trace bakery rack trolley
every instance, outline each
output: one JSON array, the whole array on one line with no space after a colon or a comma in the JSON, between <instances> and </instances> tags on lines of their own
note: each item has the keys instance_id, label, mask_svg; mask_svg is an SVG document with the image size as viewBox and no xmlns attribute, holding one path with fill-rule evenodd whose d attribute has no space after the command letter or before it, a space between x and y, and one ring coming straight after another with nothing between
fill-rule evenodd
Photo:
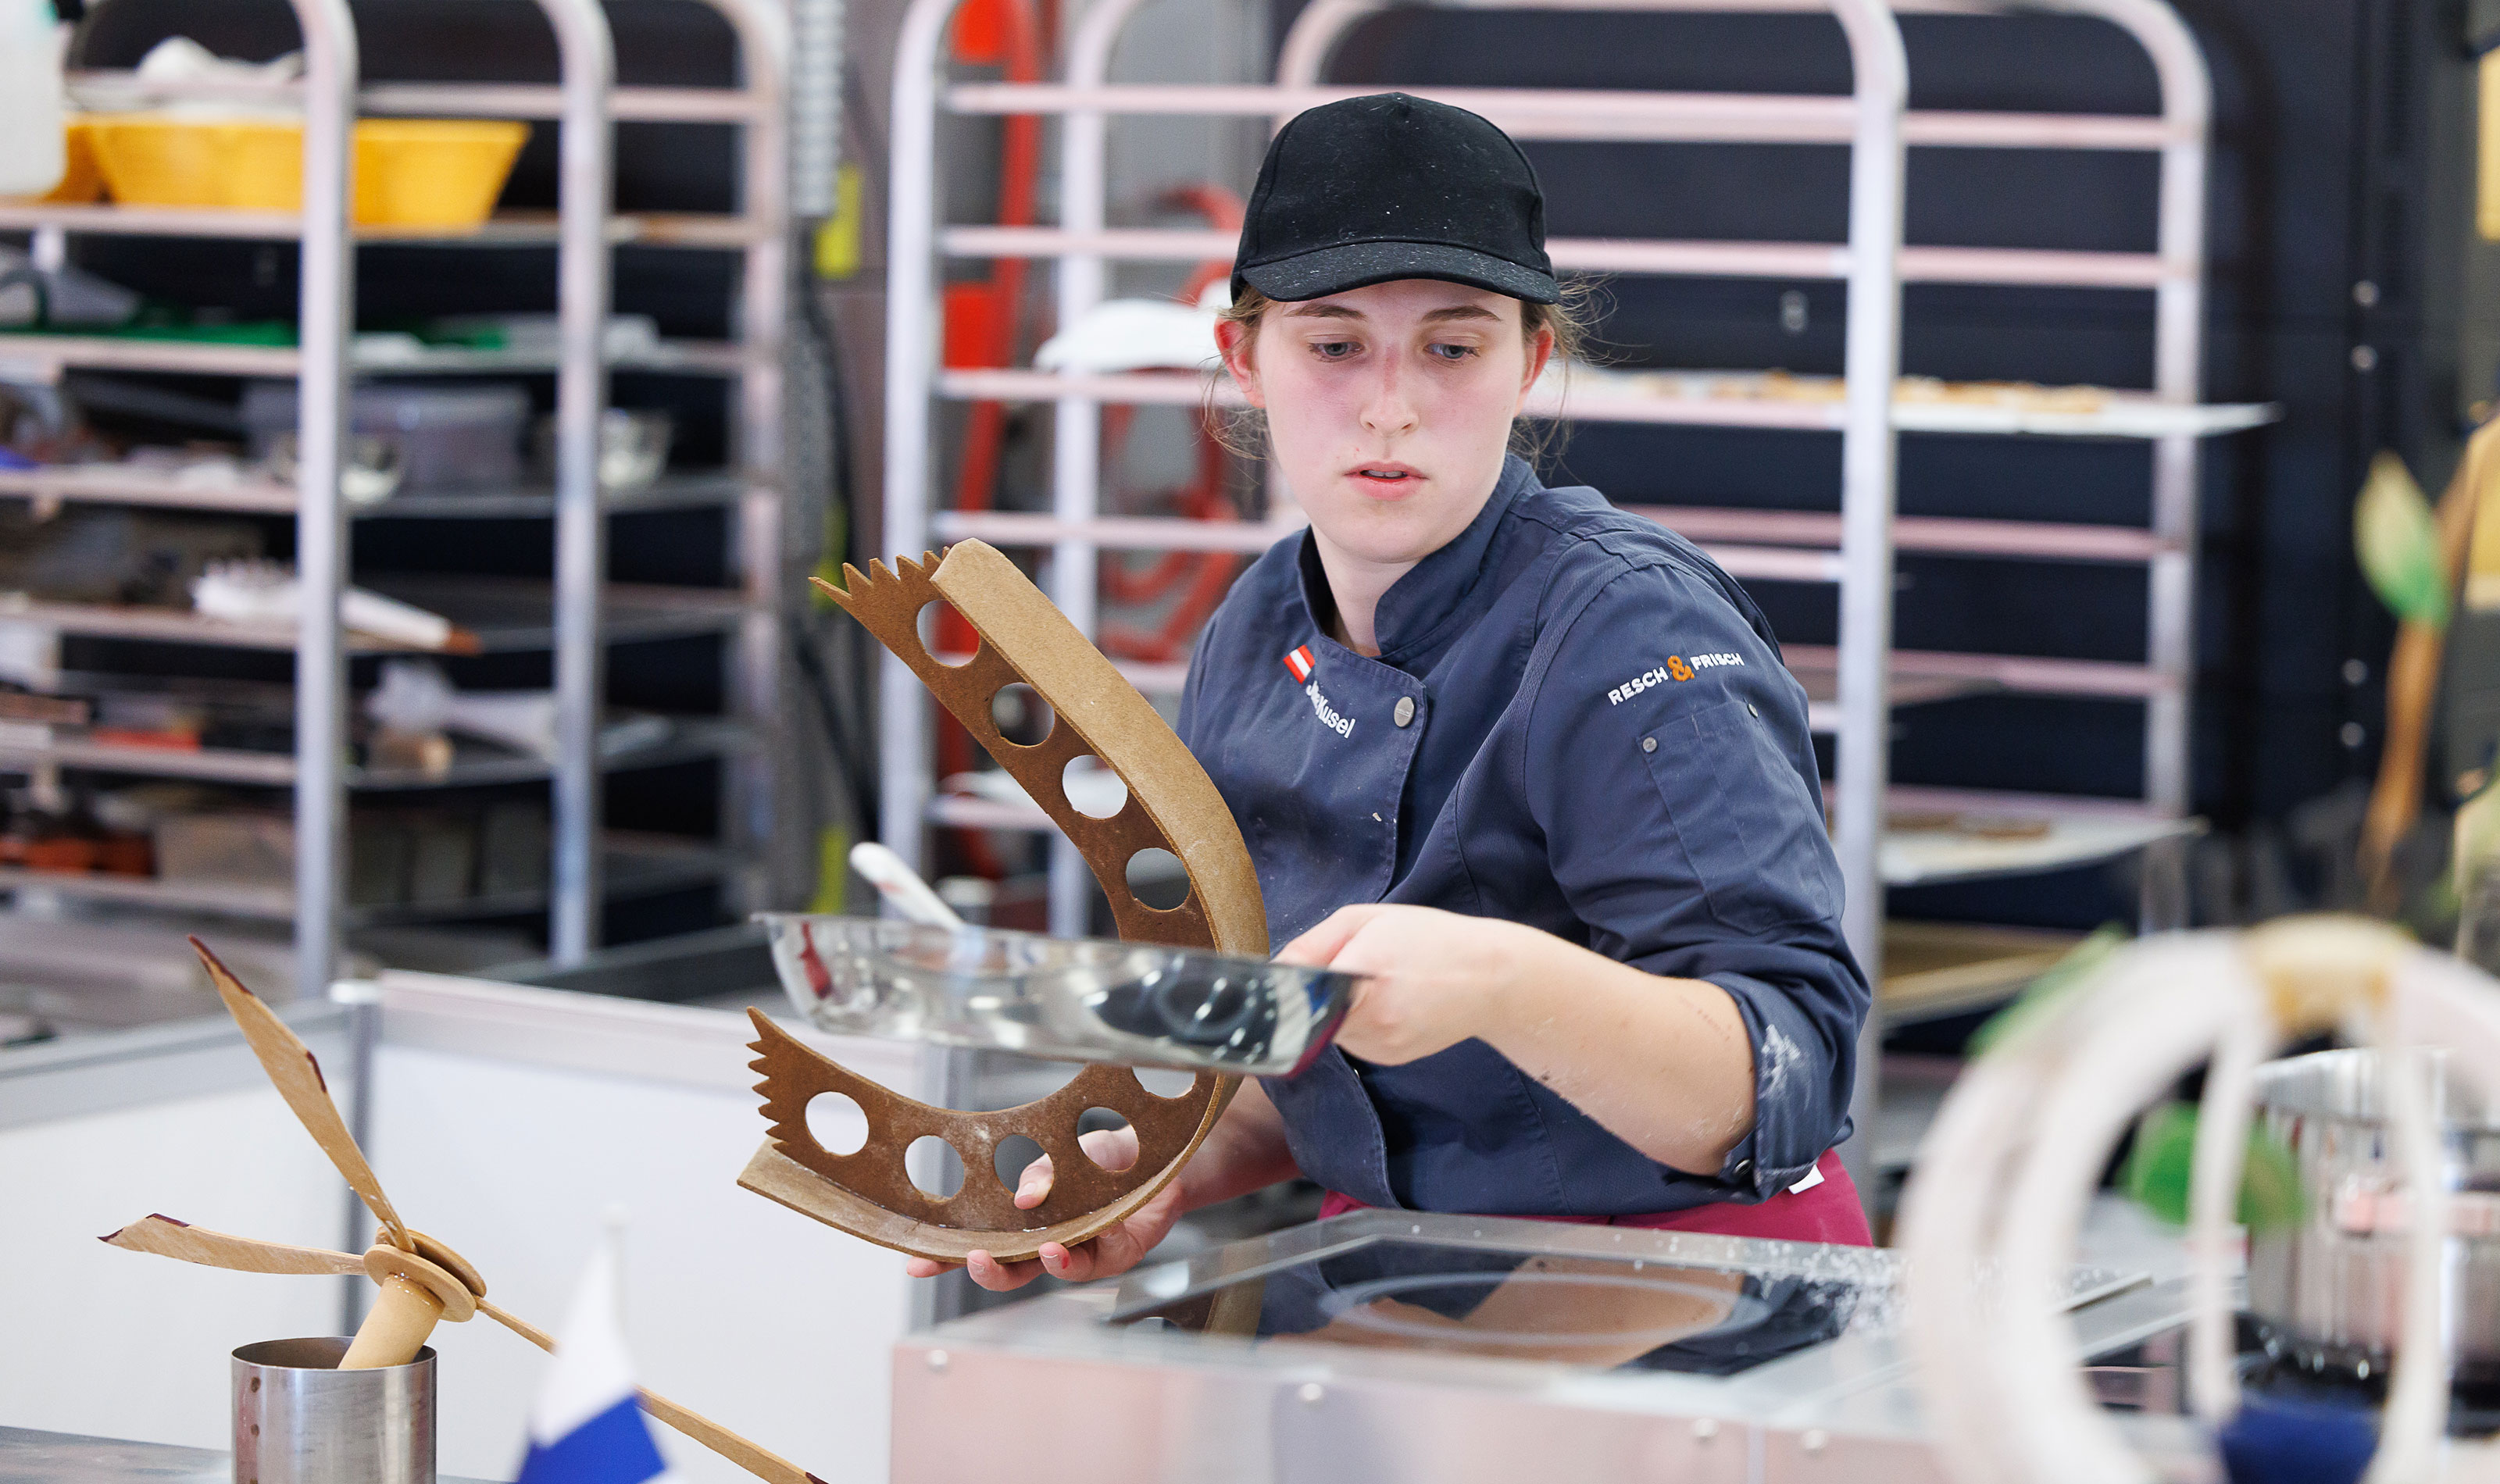
<instances>
[{"instance_id":1,"label":"bakery rack trolley","mask_svg":"<svg viewBox=\"0 0 2500 1484\"><path fill-rule=\"evenodd\" d=\"M1850 939L1871 976L1881 982L1882 893L1889 887L2062 869L2147 849L2142 919L2147 928L2178 925L2184 892L2174 843L2202 829L2189 813L2189 698L2195 664L2193 613L2199 440L2262 425L2276 414L2267 404L2202 404L2204 222L2211 85L2200 47L2166 0L1895 0L1896 14L2000 16L2033 13L2091 17L2122 29L2152 61L2161 103L2157 115L1909 111L1902 123L1908 147L2148 151L2158 156L2155 242L2152 253L1903 245L1901 281L2151 291L2154 334L2150 392L2110 393L2095 411L1903 400L1892 407L1896 433L2114 438L2143 441L2152 456L2150 527L1894 516L1885 550L1991 559L2142 564L2148 570L2148 655L2143 664L2003 655L1891 651L1887 696L1895 705L1981 689L2052 696L2122 698L2144 703L2144 775L2139 797L2109 799L1892 786L1880 763L1871 774L1851 769L1852 754L1883 756L1866 742L1884 709L1855 710L1847 678L1855 639L1878 631L1843 590L1839 653L1791 644L1787 658L1801 670L1838 665L1844 675L1837 714L1819 717L1817 730L1839 732L1839 843L1851 899ZM1834 552L1851 567L1849 493L1839 513L1635 506L1699 542L1741 579L1797 580L1770 558ZM1872 777L1892 808L2019 813L2050 820L2046 839L1939 842L1910 830L1888 832L1872 868L1848 841L1852 790ZM1745 260L1709 270L1733 275L1832 277L1809 244L1727 244ZM1859 1130L1875 1129L1881 1025L1869 1018L1852 1108ZM1308 16L1330 14L1338 27L1382 8L1381 0L1317 0ZM1605 394L1572 394L1569 416L1595 419L1612 410ZM1317 45L1289 60L1303 81L1317 77ZM1813 0L1771 0L1757 10L1816 11Z\"/></svg>"},{"instance_id":2,"label":"bakery rack trolley","mask_svg":"<svg viewBox=\"0 0 2500 1484\"><path fill-rule=\"evenodd\" d=\"M341 0L293 0L305 45L303 209L300 218L237 219L224 214L106 208L15 208L0 221L35 230L38 257L59 262L70 231L294 238L301 242L298 347L291 351L234 351L89 342L68 336L21 339L10 346L13 359L35 361L49 372L80 364L213 373L292 373L299 383L299 457L295 488L256 491L296 514L297 568L306 611L295 627L294 917L299 988L308 994L328 984L338 950L345 884L346 638L338 608L346 580L346 525L339 484L351 367L353 243L347 217L350 135L360 106L359 59L352 18ZM608 271L604 248L609 132L605 115L611 48L604 14L592 0L542 0L563 56L564 153L558 233L563 353L558 371L558 506L568 512L595 472L597 424L605 401L604 372L595 354L607 306ZM122 483L93 494L118 502L155 503L143 484ZM567 619L597 618L595 593L586 611L568 606ZM58 499L62 492L30 483L26 493Z\"/></svg>"},{"instance_id":3,"label":"bakery rack trolley","mask_svg":"<svg viewBox=\"0 0 2500 1484\"><path fill-rule=\"evenodd\" d=\"M2056 824L2045 845L1965 850L1951 859L1926 859L1906 838L1896 837L1884 875L1889 885L2059 868L2178 839L2201 827L2189 815L2189 694L2195 673L2193 604L2198 537L2198 442L2260 425L2277 415L2270 404L2202 404L2204 234L2211 85L2201 48L2166 0L1900 0L1902 15L2057 15L2094 18L2125 31L2153 63L2161 111L2152 115L1910 113L1907 123L1910 146L2136 151L2158 155L2155 243L2152 252L1980 249L1914 244L1903 249L1904 282L1986 283L2152 294L2153 350L2150 392L2111 393L2098 411L1905 402L1895 407L1894 426L1904 433L2136 439L2150 449L2152 500L2150 527L1909 517L1896 522L1895 550L1974 558L2143 565L2147 571L2147 659L2141 663L1985 655L1895 651L1892 671L1905 681L1982 686L2041 695L2127 699L2143 702L2144 771L2137 798L2106 800L1894 787L1893 802L1917 809L2012 809L2048 815ZM1657 512L1696 538L1724 537L1810 541L1810 524L1792 517L1683 508ZM2180 893L2148 874L2144 925L2174 926Z\"/></svg>"},{"instance_id":4,"label":"bakery rack trolley","mask_svg":"<svg viewBox=\"0 0 2500 1484\"><path fill-rule=\"evenodd\" d=\"M0 231L30 231L38 262L62 262L71 233L301 242L298 347L219 347L58 335L10 337L0 354L49 376L73 366L295 378L299 385L299 473L292 487L258 478L213 490L110 466L0 472L0 497L295 514L300 576L316 621L254 628L178 615L37 602L9 616L55 631L295 652L296 746L292 758L212 753L190 758L76 742L0 759L48 774L64 767L293 787L297 841L296 887L287 892L8 872L0 884L166 910L295 921L299 986L327 984L344 922L345 797L349 788L411 786L344 762L346 653L383 646L346 635L338 620L348 515L337 494L347 388L358 373L557 373L557 474L552 498L523 492L376 506L378 515L553 515L558 558L544 621L516 618L481 634L488 648L554 653L560 747L553 765L457 764L443 784L553 780L551 947L558 959L579 959L595 943L607 855L635 887L656 889L719 877L722 853L611 838L602 850L599 732L606 645L634 638L727 632L737 645L732 687L740 724L699 726L683 741L628 762L730 757L732 858L754 860L771 814L775 752L740 745L749 732L767 733L779 701L782 335L786 306L785 20L769 0L704 0L726 18L740 42L745 84L728 89L616 87L607 16L595 0L538 0L560 45L557 86L417 82L361 85L352 17L338 0L293 0L307 52L303 82L215 92L301 97L306 113L305 202L301 214L0 203ZM348 134L358 113L561 120L560 208L554 219L500 216L469 236L351 229L346 216ZM447 249L556 243L559 352L440 350L378 359L355 350L351 284L355 245L369 240ZM637 497L612 496L597 487L598 430L610 368L738 378L733 476L673 476ZM605 353L612 242L739 251L745 261L735 343L668 342L629 354ZM744 125L741 211L729 215L610 213L611 118ZM735 501L741 594L604 584L607 514L614 509ZM82 74L71 83L130 92L130 76ZM525 910L535 903L496 898L452 906L474 912ZM749 864L739 894L753 899L765 888Z\"/></svg>"},{"instance_id":5,"label":"bakery rack trolley","mask_svg":"<svg viewBox=\"0 0 2500 1484\"><path fill-rule=\"evenodd\" d=\"M1113 47L1138 0L1096 0L1071 36L1065 84L949 84L938 75L939 42L957 0L914 0L900 36L894 95L884 545L904 554L960 536L1049 552L1049 594L1082 629L1094 629L1097 552L1102 548L1260 551L1300 524L1282 501L1266 523L1102 518L1100 513L1099 417L1103 403L1198 405L1202 384L1193 373L1062 375L1030 371L942 371L938 362L936 295L941 259L1014 256L1056 260L1057 313L1064 328L1102 300L1108 260L1192 262L1231 256L1234 243L1220 233L1110 229L1105 222L1105 133L1111 114L1249 116L1280 122L1320 103L1375 89L1321 85L1320 67L1345 28L1379 7L1368 0L1318 0L1285 37L1273 85L1119 85L1106 81ZM1850 96L1419 87L1412 91L1480 113L1521 139L1773 143L1850 146L1849 242L1796 246L1672 241L1556 240L1548 247L1558 271L1754 276L1803 273L1848 282L1844 400L1826 404L1572 394L1567 408L1546 399L1536 408L1584 420L1793 429L1841 435L1843 514L1836 552L1722 544L1712 553L1737 576L1827 582L1840 588L1839 696L1829 727L1840 735L1837 841L1849 888L1849 937L1872 969L1881 947L1881 893L1876 873L1886 767L1894 461L1888 394L1897 370L1906 66L1897 27L1884 1L1628 0L1617 9L1660 11L1830 10L1845 31L1855 79ZM1016 228L941 225L938 113L1043 114L1064 118L1060 227ZM933 405L938 398L1054 404L1053 511L1050 515L931 511ZM918 866L927 823L1047 828L1039 813L934 793L927 701L910 670L888 656L879 674L880 781L888 843ZM1051 915L1054 931L1083 931L1086 880L1073 852L1054 842ZM1177 690L1179 666L1127 666L1141 689ZM1507 9L1586 9L1543 0Z\"/></svg>"},{"instance_id":6,"label":"bakery rack trolley","mask_svg":"<svg viewBox=\"0 0 2500 1484\"><path fill-rule=\"evenodd\" d=\"M2144 769L2136 798L2100 798L1898 786L1887 790L1891 805L1914 810L2012 812L2049 820L2043 840L1949 841L1901 830L1887 837L1878 876L1885 887L2051 871L2143 852L2141 925L2148 930L2187 925L2180 843L2204 827L2190 813L2189 705L2195 668L2194 587L2198 541L2198 447L2201 440L2263 425L2277 414L2271 404L2202 403L2204 241L2211 82L2199 44L2166 0L1898 0L1902 15L2057 15L2094 18L2124 31L2152 61L2161 107L2152 115L1910 112L1905 124L1910 147L2141 151L2158 156L2155 240L2151 253L1905 245L1901 259L1904 282L1992 283L2152 294L2153 344L2150 392L2112 393L2097 411L1906 402L1895 404L1893 425L1900 433L2115 438L2142 441L2152 460L2149 526L1910 517L1895 520L1893 550L1990 560L2134 564L2147 568L2147 653L2143 663L1987 654L1893 651L1891 671L1904 690L1986 689L2054 697L2116 698L2143 703ZM1657 516L1697 540L1752 540L1812 545L1829 542L1829 516L1662 507ZM1852 1108L1859 1129L1876 1130L1879 1023L1870 1018ZM1791 662L1816 662L1813 650L1792 645Z\"/></svg>"}]
</instances>

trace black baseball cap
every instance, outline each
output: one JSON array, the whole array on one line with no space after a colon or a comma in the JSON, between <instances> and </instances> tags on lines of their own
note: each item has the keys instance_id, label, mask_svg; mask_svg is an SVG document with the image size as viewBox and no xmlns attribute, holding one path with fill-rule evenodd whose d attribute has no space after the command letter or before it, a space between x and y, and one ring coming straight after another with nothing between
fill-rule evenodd
<instances>
[{"instance_id":1,"label":"black baseball cap","mask_svg":"<svg viewBox=\"0 0 2500 1484\"><path fill-rule=\"evenodd\" d=\"M1457 281L1541 305L1561 297L1544 245L1543 197L1533 171L1516 144L1495 124L1467 111L1397 92L1344 100L1306 111L1291 120L1271 142L1247 209L1230 287L1236 302L1248 286L1276 301L1304 301L1402 277Z\"/></svg>"}]
</instances>

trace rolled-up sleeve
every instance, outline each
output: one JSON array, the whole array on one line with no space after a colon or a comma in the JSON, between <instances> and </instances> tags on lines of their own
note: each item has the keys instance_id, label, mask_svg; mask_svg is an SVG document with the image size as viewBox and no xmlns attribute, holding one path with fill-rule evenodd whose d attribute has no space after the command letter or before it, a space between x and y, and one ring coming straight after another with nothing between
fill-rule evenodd
<instances>
[{"instance_id":1,"label":"rolled-up sleeve","mask_svg":"<svg viewBox=\"0 0 2500 1484\"><path fill-rule=\"evenodd\" d=\"M1532 699L1523 782L1557 881L1595 952L1661 976L1707 980L1732 996L1751 1041L1756 1097L1753 1129L1727 1155L1718 1175L1739 1200L1766 1198L1797 1180L1847 1132L1858 1035L1869 1006L1869 988L1841 933L1841 877L1826 827L1803 692L1738 602L1699 574L1665 565L1632 565L1608 579L1567 620Z\"/></svg>"}]
</instances>

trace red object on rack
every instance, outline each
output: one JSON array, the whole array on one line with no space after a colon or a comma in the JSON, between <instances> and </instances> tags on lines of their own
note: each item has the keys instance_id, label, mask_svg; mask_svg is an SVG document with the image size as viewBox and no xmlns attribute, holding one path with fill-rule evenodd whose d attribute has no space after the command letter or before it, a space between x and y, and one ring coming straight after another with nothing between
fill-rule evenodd
<instances>
[{"instance_id":1,"label":"red object on rack","mask_svg":"<svg viewBox=\"0 0 2500 1484\"><path fill-rule=\"evenodd\" d=\"M1158 600L1185 582L1181 595L1154 631L1143 631L1109 622L1101 625L1101 646L1113 657L1155 662L1177 661L1183 647L1221 601L1237 572L1240 559L1231 554L1168 552L1142 572L1127 569L1116 558L1101 565L1103 590L1115 600L1134 604ZM1195 483L1179 494L1183 515L1200 520L1231 520L1238 515L1224 487L1225 468L1222 449L1204 429L1199 431L1199 468ZM1131 419L1105 417L1106 440L1116 445Z\"/></svg>"},{"instance_id":2,"label":"red object on rack","mask_svg":"<svg viewBox=\"0 0 2500 1484\"><path fill-rule=\"evenodd\" d=\"M942 296L942 363L949 370L994 367L998 343L1008 336L1003 328L1003 305L992 284L984 279L946 284Z\"/></svg>"},{"instance_id":3,"label":"red object on rack","mask_svg":"<svg viewBox=\"0 0 2500 1484\"><path fill-rule=\"evenodd\" d=\"M943 292L943 364L950 369L1003 368L1014 364L1017 355L1025 274L1024 261L1010 258L996 261L987 279L952 283ZM950 40L955 61L976 65L1002 65L1010 82L1038 82L1043 77L1042 27L1031 0L970 0L958 13ZM1039 168L1040 119L1031 114L1005 117L998 215L1001 225L1023 226L1034 223ZM991 507L1006 416L1002 403L983 402L970 404L957 483L956 507L969 511ZM973 767L973 740L952 717L939 717L938 740L941 777ZM985 834L968 829L956 832L970 870L995 880L1005 872ZM944 610L936 637L940 650L963 654L978 643L970 625L950 607Z\"/></svg>"},{"instance_id":4,"label":"red object on rack","mask_svg":"<svg viewBox=\"0 0 2500 1484\"><path fill-rule=\"evenodd\" d=\"M971 65L1000 65L1007 60L1012 18L1006 14L1019 0L966 0L954 16L949 47L955 60Z\"/></svg>"},{"instance_id":5,"label":"red object on rack","mask_svg":"<svg viewBox=\"0 0 2500 1484\"><path fill-rule=\"evenodd\" d=\"M1021 258L996 260L987 279L950 284L944 294L944 364L952 369L1005 368L1016 363L1026 267ZM1031 0L973 0L960 13L955 39L958 61L1003 61L1005 80L1011 82L1038 82L1043 75L1042 40ZM1002 226L1030 226L1035 222L1040 149L1040 118L1025 114L1004 117L998 221ZM1004 428L1004 407L998 403L970 403L957 484L956 508L980 511L991 507Z\"/></svg>"}]
</instances>

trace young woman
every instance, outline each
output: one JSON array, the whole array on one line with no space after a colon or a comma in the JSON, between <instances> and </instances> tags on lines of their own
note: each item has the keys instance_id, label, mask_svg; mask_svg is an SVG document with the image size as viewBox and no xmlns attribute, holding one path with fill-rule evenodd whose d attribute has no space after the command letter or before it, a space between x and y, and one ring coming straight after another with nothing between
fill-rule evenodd
<instances>
[{"instance_id":1,"label":"young woman","mask_svg":"<svg viewBox=\"0 0 2500 1484\"><path fill-rule=\"evenodd\" d=\"M1737 585L1692 545L1585 488L1548 490L1508 447L1523 400L1571 329L1544 250L1542 199L1530 167L1505 134L1465 111L1389 93L1303 113L1273 141L1248 210L1219 345L1309 527L1255 563L1211 620L1193 658L1178 728L1231 805L1256 863L1278 958L1368 976L1332 1049L1299 1077L1245 1087L1182 1176L1131 1219L1089 1243L1010 1265L974 1253L969 1272L985 1288L1113 1274L1138 1262L1183 1211L1301 1174L1330 1189L1329 1213L1365 1205L1864 1243L1857 1193L1837 1161L1868 989L1841 936L1839 872L1826 833L1805 701L1762 616ZM1018 1204L1038 1205L1051 1175L1041 1160L1025 1174ZM1116 1164L1122 1136L1096 1133L1087 1150Z\"/></svg>"}]
</instances>

